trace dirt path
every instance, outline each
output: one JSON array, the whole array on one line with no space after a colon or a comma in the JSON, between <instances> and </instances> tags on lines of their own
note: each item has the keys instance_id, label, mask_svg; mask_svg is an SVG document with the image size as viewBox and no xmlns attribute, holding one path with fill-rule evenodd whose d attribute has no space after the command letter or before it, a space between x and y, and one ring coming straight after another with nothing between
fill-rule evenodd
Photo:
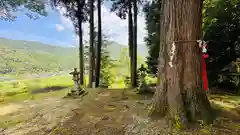
<instances>
[{"instance_id":1,"label":"dirt path","mask_svg":"<svg viewBox=\"0 0 240 135\"><path fill-rule=\"evenodd\" d=\"M146 109L148 109L148 105L150 101L148 96L139 98L139 100L135 98L131 98L130 96L126 97L123 96L121 91L115 90L111 90L113 91L108 91L100 93L95 99L91 101L91 104L87 104L78 109L74 110L75 114L72 118L68 119L65 123L57 125L51 132L51 134L58 135L68 135L66 134L73 135L125 135L123 134L130 135L140 135L138 134L147 135L154 135L159 133L165 130L164 126L156 128L156 124L164 125L166 124L160 123L163 121L157 121L153 123L150 123L150 119L147 117L147 113Z\"/></svg>"},{"instance_id":2,"label":"dirt path","mask_svg":"<svg viewBox=\"0 0 240 135\"><path fill-rule=\"evenodd\" d=\"M30 132L44 129L45 130L49 130L57 124L67 119L73 115L72 110L78 108L81 103L82 102L78 99L72 100L74 99L63 99L60 97L51 97L53 98L48 98L34 101L32 100L26 101L22 103L8 104L9 105L0 106L0 134L3 135L24 135Z\"/></svg>"},{"instance_id":3,"label":"dirt path","mask_svg":"<svg viewBox=\"0 0 240 135\"><path fill-rule=\"evenodd\" d=\"M85 104L80 108L74 109L75 115L63 123L59 124L47 134L56 135L166 135L173 134L174 126L171 132L167 125L165 120L161 119L156 120L150 119L147 115L148 111L151 101L152 96L146 95L137 95L132 91L128 91L124 96L121 90L109 90L107 91L103 91L95 98L86 104ZM235 121L238 116L234 117L222 117L218 117L218 123L214 123L214 126L205 125L200 128L181 131L177 131L176 135L180 132L185 135L205 135L209 134L214 135L240 135L240 129L239 127L240 121ZM35 132L32 134L37 134L40 132Z\"/></svg>"},{"instance_id":4,"label":"dirt path","mask_svg":"<svg viewBox=\"0 0 240 135\"><path fill-rule=\"evenodd\" d=\"M169 129L164 119L152 120L147 117L147 110L150 104L152 96L144 95L143 96L137 95L132 91L122 95L122 90L89 90L89 94L82 99L63 99L59 97L47 98L45 100L27 101L21 104L12 104L5 107L5 111L0 111L0 123L3 118L9 120L8 128L2 128L0 131L1 135L169 135ZM204 135L203 131L208 132L213 135L239 135L240 131L236 126L240 121L237 123L226 118L220 124L214 125L210 130L209 127L201 129L184 131L184 134L189 135Z\"/></svg>"}]
</instances>

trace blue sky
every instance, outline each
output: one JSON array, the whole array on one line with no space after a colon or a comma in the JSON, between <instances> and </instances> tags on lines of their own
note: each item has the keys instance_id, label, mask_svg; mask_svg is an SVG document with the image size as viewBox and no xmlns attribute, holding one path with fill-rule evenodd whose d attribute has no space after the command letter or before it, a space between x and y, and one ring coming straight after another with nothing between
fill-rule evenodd
<instances>
[{"instance_id":1,"label":"blue sky","mask_svg":"<svg viewBox=\"0 0 240 135\"><path fill-rule=\"evenodd\" d=\"M0 20L0 37L5 37L5 38L21 40L38 41L49 44L64 46L72 46L77 44L78 38L74 33L74 30L71 21L67 18L62 15L66 11L62 8L57 11L51 10L53 9L48 9L48 17L40 17L39 19L35 20L30 19L22 13L17 13L17 17L16 21L9 22ZM103 33L108 36L109 39L117 42L124 45L127 45L127 32L128 34L127 20L122 20L118 18L115 14L109 11L110 3L104 3L102 7L102 13ZM143 16L138 16L138 43L141 44L143 43L143 39L145 35L145 28L144 20ZM84 31L84 40L88 40L89 25L87 23L83 25ZM95 16L95 21L97 21L96 18ZM94 13L97 15L97 12Z\"/></svg>"}]
</instances>

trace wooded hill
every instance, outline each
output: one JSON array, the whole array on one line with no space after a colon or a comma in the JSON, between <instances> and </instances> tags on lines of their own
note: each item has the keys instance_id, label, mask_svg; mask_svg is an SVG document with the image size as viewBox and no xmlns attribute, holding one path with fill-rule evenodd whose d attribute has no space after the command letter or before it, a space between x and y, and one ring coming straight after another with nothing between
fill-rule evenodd
<instances>
[{"instance_id":1,"label":"wooded hill","mask_svg":"<svg viewBox=\"0 0 240 135\"><path fill-rule=\"evenodd\" d=\"M0 38L0 74L16 73L20 74L29 73L50 72L59 71L63 71L71 69L74 67L78 67L78 48L70 47L62 47L54 45L45 44L38 42L19 40L13 40L2 38ZM128 47L111 41L108 44L107 50L110 52L111 58L116 60L120 58L121 50L129 48ZM145 58L147 55L147 48L143 45L139 45L138 50L141 58ZM128 55L128 53L125 54Z\"/></svg>"}]
</instances>

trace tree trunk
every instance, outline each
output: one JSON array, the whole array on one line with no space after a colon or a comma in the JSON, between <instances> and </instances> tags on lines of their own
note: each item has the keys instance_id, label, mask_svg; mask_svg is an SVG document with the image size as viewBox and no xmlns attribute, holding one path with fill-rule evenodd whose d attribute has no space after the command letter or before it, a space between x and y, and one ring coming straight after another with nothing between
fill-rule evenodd
<instances>
[{"instance_id":1,"label":"tree trunk","mask_svg":"<svg viewBox=\"0 0 240 135\"><path fill-rule=\"evenodd\" d=\"M201 76L201 53L197 43L201 35L201 22L202 0L170 0L163 0L162 6L163 10L163 15L161 18L162 21L160 37L161 41L159 57L159 76L158 86L154 97L152 106L151 110L151 114L158 114L164 116L168 113L168 117L172 122L176 122L176 120L180 120L180 122L185 124L185 122L190 121L195 122L200 119L206 120L211 117L211 107L209 101L203 88ZM161 61L163 57L165 61ZM173 44L175 41L175 45ZM171 57L173 58L171 61Z\"/></svg>"},{"instance_id":2,"label":"tree trunk","mask_svg":"<svg viewBox=\"0 0 240 135\"><path fill-rule=\"evenodd\" d=\"M89 51L89 82L88 87L91 88L92 88L92 83L94 80L94 67L95 63L94 54L95 51L94 46L94 0L90 0L89 2L90 10L90 17L89 21L90 25L90 34L89 39L90 37L89 41L90 39L89 44L90 42Z\"/></svg>"},{"instance_id":3,"label":"tree trunk","mask_svg":"<svg viewBox=\"0 0 240 135\"><path fill-rule=\"evenodd\" d=\"M78 0L78 15L79 13L78 20L78 26L79 30L78 28L79 32L78 30L79 42L79 66L80 74L80 78L79 82L81 86L82 85L84 84L84 52L83 47L84 49L83 42L83 35L82 28L83 16L83 12L82 10L85 3L85 2L84 0L81 4Z\"/></svg>"},{"instance_id":4,"label":"tree trunk","mask_svg":"<svg viewBox=\"0 0 240 135\"><path fill-rule=\"evenodd\" d=\"M133 65L131 71L132 69L132 76L133 78L132 87L136 87L137 85L137 13L138 15L137 11L138 13L137 8L137 0L134 0L133 3L133 8L134 18L133 33L133 45L132 49L133 61L132 59L133 64L131 65Z\"/></svg>"},{"instance_id":5,"label":"tree trunk","mask_svg":"<svg viewBox=\"0 0 240 135\"><path fill-rule=\"evenodd\" d=\"M131 86L133 86L133 81L134 83L133 78L133 27L132 12L132 0L128 0L128 34L129 34L128 36L129 48L130 64L130 70Z\"/></svg>"},{"instance_id":6,"label":"tree trunk","mask_svg":"<svg viewBox=\"0 0 240 135\"><path fill-rule=\"evenodd\" d=\"M101 21L101 0L98 0L97 2L98 6L97 4L98 12L98 36L97 49L97 53L96 62L97 60L96 65L96 79L95 77L96 81L96 87L99 87L100 78L101 62L101 55L102 39L102 28L101 24L102 26Z\"/></svg>"}]
</instances>

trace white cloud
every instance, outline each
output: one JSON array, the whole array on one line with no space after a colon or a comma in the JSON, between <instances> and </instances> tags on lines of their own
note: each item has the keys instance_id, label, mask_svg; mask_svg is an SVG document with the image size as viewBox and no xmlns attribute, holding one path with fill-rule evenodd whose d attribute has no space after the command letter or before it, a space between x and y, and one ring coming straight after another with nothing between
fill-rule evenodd
<instances>
[{"instance_id":1,"label":"white cloud","mask_svg":"<svg viewBox=\"0 0 240 135\"><path fill-rule=\"evenodd\" d=\"M60 14L60 20L62 24L63 26L64 24L64 27L71 29L73 29L73 25L71 20L63 15L65 14L63 13L66 13L66 9L63 7L59 7L57 8Z\"/></svg>"},{"instance_id":2,"label":"white cloud","mask_svg":"<svg viewBox=\"0 0 240 135\"><path fill-rule=\"evenodd\" d=\"M102 5L102 24L103 34L110 38L109 39L117 42L121 44L126 45L128 44L128 20L121 20L115 13L111 12L110 13L110 9L104 5ZM143 16L138 16L138 44L140 44L144 43L144 36L146 35L145 28L145 21ZM60 19L63 26L72 30L73 31L74 31L72 23L69 19L63 16L63 14L65 11L65 9L64 8L60 8L59 11L61 15ZM89 38L89 25L90 24L87 23L83 24L84 38L84 40L88 40ZM95 11L94 13L95 17L94 20L96 23L94 24L97 24L97 11ZM74 38L77 39L79 38Z\"/></svg>"},{"instance_id":3,"label":"white cloud","mask_svg":"<svg viewBox=\"0 0 240 135\"><path fill-rule=\"evenodd\" d=\"M64 30L65 29L63 25L59 24L56 24L55 26L57 31L59 31L59 32Z\"/></svg>"}]
</instances>

